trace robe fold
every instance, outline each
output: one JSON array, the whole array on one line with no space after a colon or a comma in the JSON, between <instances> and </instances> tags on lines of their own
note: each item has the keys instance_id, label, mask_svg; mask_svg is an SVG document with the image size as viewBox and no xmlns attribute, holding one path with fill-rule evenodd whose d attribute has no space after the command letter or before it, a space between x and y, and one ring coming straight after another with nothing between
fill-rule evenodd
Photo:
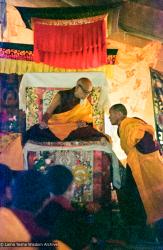
<instances>
[{"instance_id":1,"label":"robe fold","mask_svg":"<svg viewBox=\"0 0 163 250\"><path fill-rule=\"evenodd\" d=\"M51 132L57 137L61 140L64 140L72 131L77 129L78 127L78 121L83 121L87 123L91 123L93 122L92 113L92 107L89 101L86 98L82 104L78 104L73 108L72 109L62 113L57 114L53 114L51 118L48 121L48 127Z\"/></svg>"},{"instance_id":2,"label":"robe fold","mask_svg":"<svg viewBox=\"0 0 163 250\"><path fill-rule=\"evenodd\" d=\"M130 167L144 206L147 216L147 223L151 224L163 218L163 157L161 156L156 143L154 139L154 130L152 126L147 124L143 120L136 118L125 118L120 124L119 129L119 133L121 146L127 155L127 162ZM145 146L152 149L144 153L140 152L136 145L143 141ZM145 133L147 133L152 136L152 140L143 140Z\"/></svg>"}]
</instances>

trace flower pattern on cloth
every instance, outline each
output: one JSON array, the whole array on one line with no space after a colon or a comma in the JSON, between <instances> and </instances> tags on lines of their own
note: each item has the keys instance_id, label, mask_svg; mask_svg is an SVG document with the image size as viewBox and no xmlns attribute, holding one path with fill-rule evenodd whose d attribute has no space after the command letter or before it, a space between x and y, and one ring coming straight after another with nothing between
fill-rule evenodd
<instances>
[{"instance_id":1,"label":"flower pattern on cloth","mask_svg":"<svg viewBox=\"0 0 163 250\"><path fill-rule=\"evenodd\" d=\"M8 149L7 148L11 143L12 142L19 136L21 135L18 133L0 133L0 152L1 154L4 150Z\"/></svg>"},{"instance_id":2,"label":"flower pattern on cloth","mask_svg":"<svg viewBox=\"0 0 163 250\"><path fill-rule=\"evenodd\" d=\"M33 61L33 51L24 50L16 49L12 49L0 48L0 58L7 58L11 59L18 60Z\"/></svg>"},{"instance_id":3,"label":"flower pattern on cloth","mask_svg":"<svg viewBox=\"0 0 163 250\"><path fill-rule=\"evenodd\" d=\"M125 43L116 42L108 39L108 46L118 49L117 59L117 63L113 67L113 77L110 83L109 90L109 98L111 106L117 103L121 103L125 105L128 111L128 116L133 117L139 117L155 127L154 119L151 85L150 67L155 67L158 59L161 47L161 43L157 41L150 42L142 48L135 47ZM119 139L117 135L117 129L115 126L111 126L107 120L106 125L106 132L112 137L113 143L113 150L117 153L118 158L125 161L126 156L122 150L120 146Z\"/></svg>"},{"instance_id":4,"label":"flower pattern on cloth","mask_svg":"<svg viewBox=\"0 0 163 250\"><path fill-rule=\"evenodd\" d=\"M59 164L67 166L72 172L74 176L75 188L75 193L73 198L73 202L78 203L83 203L93 201L100 201L104 198L103 196L108 194L105 200L109 200L109 191L108 187L110 180L109 175L110 177L110 154L106 154L100 151L94 150L89 151L73 150L69 150L39 151L35 152L31 151L28 151L28 160L29 168L31 164L31 166L38 170L45 171L49 168L51 164ZM71 146L74 142L67 142L67 145ZM63 144L63 142L56 142L56 144ZM89 146L89 142L85 142L88 144Z\"/></svg>"}]
</instances>

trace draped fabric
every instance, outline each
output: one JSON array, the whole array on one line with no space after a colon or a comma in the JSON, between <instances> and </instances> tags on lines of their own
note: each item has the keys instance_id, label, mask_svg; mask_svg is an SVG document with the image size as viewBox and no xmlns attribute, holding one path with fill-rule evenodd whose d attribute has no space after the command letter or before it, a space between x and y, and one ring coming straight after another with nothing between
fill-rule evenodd
<instances>
[{"instance_id":1,"label":"draped fabric","mask_svg":"<svg viewBox=\"0 0 163 250\"><path fill-rule=\"evenodd\" d=\"M93 122L92 111L92 107L88 100L85 100L83 104L79 104L77 105L72 109L66 112L61 113L52 115L48 122L48 126L52 133L56 136L61 140L65 139L72 131L77 129L78 128L77 123L79 120L84 121L89 123Z\"/></svg>"},{"instance_id":2,"label":"draped fabric","mask_svg":"<svg viewBox=\"0 0 163 250\"><path fill-rule=\"evenodd\" d=\"M41 72L39 73L48 72L61 72L59 73L68 72L104 72L106 76L108 79L112 79L113 77L114 65L105 65L98 67L94 68L82 69L69 69L54 67L48 65L43 63L36 63L32 61L16 60L12 59L0 58L0 73L11 74L16 73L19 75L26 73Z\"/></svg>"},{"instance_id":3,"label":"draped fabric","mask_svg":"<svg viewBox=\"0 0 163 250\"><path fill-rule=\"evenodd\" d=\"M7 165L12 169L17 170L22 170L24 169L23 162L23 153L21 143L21 135L18 133L13 133L9 132L11 133L0 133L0 162Z\"/></svg>"},{"instance_id":4,"label":"draped fabric","mask_svg":"<svg viewBox=\"0 0 163 250\"><path fill-rule=\"evenodd\" d=\"M18 218L10 209L2 207L1 209L0 207L0 219L1 227L3 228L1 231L0 238L0 242L9 242L12 244L10 245L5 244L3 245L2 243L1 249L12 250L10 249L16 250L20 249L25 250L25 249L30 250L38 249L39 248L25 246L25 242L26 243L31 242L31 237L29 233L25 227L22 223ZM24 243L24 247L22 244L21 249L19 243L22 242Z\"/></svg>"},{"instance_id":5,"label":"draped fabric","mask_svg":"<svg viewBox=\"0 0 163 250\"><path fill-rule=\"evenodd\" d=\"M107 60L106 45L106 27L104 18L98 20L91 23L90 22L85 24L81 23L73 25L53 25L47 22L45 23L34 19L34 61L38 62L42 62L49 65L57 67L72 68L82 68L97 67L101 65L106 64ZM64 23L64 20L61 21Z\"/></svg>"},{"instance_id":6,"label":"draped fabric","mask_svg":"<svg viewBox=\"0 0 163 250\"><path fill-rule=\"evenodd\" d=\"M147 216L147 223L151 224L160 219L163 218L163 159L158 150L151 152L146 154L139 152L135 146L143 137L146 131L154 137L154 129L149 125L145 123L141 120L133 118L125 118L121 123L119 128L119 132L121 141L121 145L122 149L126 152L127 156L127 162L131 168L132 174L137 185Z\"/></svg>"}]
</instances>

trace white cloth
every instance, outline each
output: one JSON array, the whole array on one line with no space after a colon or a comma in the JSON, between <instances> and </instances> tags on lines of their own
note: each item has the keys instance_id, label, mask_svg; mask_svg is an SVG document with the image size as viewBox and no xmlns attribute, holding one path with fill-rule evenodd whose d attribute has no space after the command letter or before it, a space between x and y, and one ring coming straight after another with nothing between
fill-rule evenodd
<instances>
[{"instance_id":1,"label":"white cloth","mask_svg":"<svg viewBox=\"0 0 163 250\"><path fill-rule=\"evenodd\" d=\"M78 79L84 77L89 78L92 82L94 87L101 87L101 91L99 100L98 104L99 108L104 110L109 104L109 97L108 92L109 86L109 82L106 78L105 74L102 72L67 72L63 73L25 73L20 84L19 95L19 108L26 111L26 87L36 87L67 88L71 88L75 86ZM71 147L61 146L42 146L35 144L30 143L26 143L24 149L25 165L28 169L27 157L28 151L41 151L48 150L46 151L63 150L84 150L88 151L93 150L98 150L106 152L110 154L112 162L113 172L113 185L118 188L120 188L121 182L120 180L118 160L111 148L111 144L108 143L106 146L102 145L98 145L80 146Z\"/></svg>"},{"instance_id":2,"label":"white cloth","mask_svg":"<svg viewBox=\"0 0 163 250\"><path fill-rule=\"evenodd\" d=\"M70 72L67 72L63 73L28 73L24 74L20 84L19 93L19 108L25 111L26 111L26 88L29 87L36 87L67 88L71 88L75 86L78 79L82 77L84 77L88 78L93 82L93 86L100 87L101 87L101 92L99 100L99 107L100 109L104 109L106 105L110 104L109 103L109 99L108 94L109 83L104 73L102 72L73 72L75 73Z\"/></svg>"},{"instance_id":3,"label":"white cloth","mask_svg":"<svg viewBox=\"0 0 163 250\"><path fill-rule=\"evenodd\" d=\"M24 153L25 169L28 169L28 163L27 158L29 150L30 151L36 152L49 151L57 151L62 150L71 151L69 150L78 151L94 151L96 150L108 153L110 155L111 159L111 163L113 171L113 186L115 186L118 190L121 186L121 181L120 176L118 159L115 154L112 150L112 148L111 144L107 143L104 146L103 144L99 145L94 144L88 145L62 146L44 146L36 144L29 142L27 142L24 147ZM77 145L77 142L76 143Z\"/></svg>"}]
</instances>

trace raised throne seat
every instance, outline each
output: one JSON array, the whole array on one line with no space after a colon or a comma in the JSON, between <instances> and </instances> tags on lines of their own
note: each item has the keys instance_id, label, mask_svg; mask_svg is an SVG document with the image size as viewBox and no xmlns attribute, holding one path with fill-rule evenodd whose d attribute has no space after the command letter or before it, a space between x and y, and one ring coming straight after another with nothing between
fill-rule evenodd
<instances>
[{"instance_id":1,"label":"raised throne seat","mask_svg":"<svg viewBox=\"0 0 163 250\"><path fill-rule=\"evenodd\" d=\"M110 183L112 178L110 172L112 172L114 177L116 176L118 165L117 159L111 148L111 144L105 140L89 141L75 141L67 142L69 141L51 143L51 142L42 143L34 141L28 141L24 147L24 159L26 168L30 168L34 167L43 170L49 165L49 161L55 164L62 164L67 166L72 169L75 177L76 189L74 200L77 201L95 201L110 200ZM90 98L93 108L93 124L96 129L100 131L104 131L104 117L103 106L108 103L108 95L105 94L108 93L108 83L103 72L80 72L78 73L28 73L24 75L20 85L20 109L26 110L26 125L27 129L41 120L43 114L50 103L53 96L58 90L71 88L75 85L77 80L82 77L87 77L93 81L93 91ZM112 181L117 183L119 186L119 178L115 177Z\"/></svg>"}]
</instances>

